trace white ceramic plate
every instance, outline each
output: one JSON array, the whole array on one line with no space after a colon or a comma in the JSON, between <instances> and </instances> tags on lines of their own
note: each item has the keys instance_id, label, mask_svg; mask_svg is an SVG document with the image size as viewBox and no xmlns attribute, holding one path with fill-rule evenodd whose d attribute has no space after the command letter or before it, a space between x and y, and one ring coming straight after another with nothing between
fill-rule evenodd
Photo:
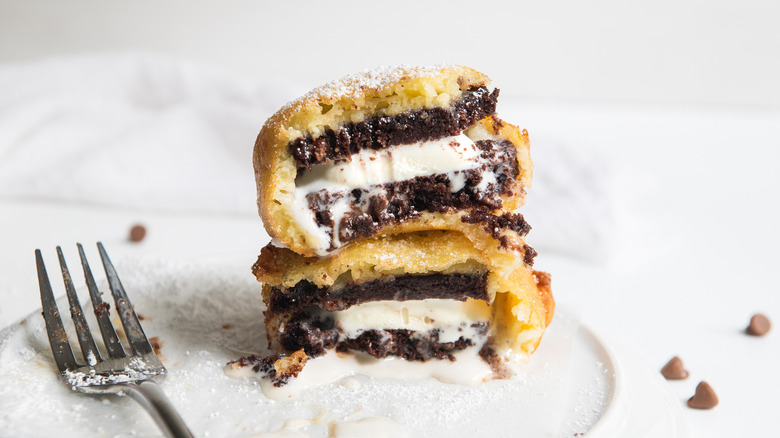
<instances>
[{"instance_id":1,"label":"white ceramic plate","mask_svg":"<svg viewBox=\"0 0 780 438\"><path fill-rule=\"evenodd\" d=\"M684 437L688 435L678 399L673 399L660 375L633 359L615 354L601 339L560 308L536 355L515 380L489 382L477 387L456 386L429 379L378 379L356 376L309 390L294 400L278 402L265 399L256 381L229 379L222 370L225 363L247 353L266 353L258 284L249 272L248 263L228 259L177 263L158 260L126 260L116 266L149 337L158 337L162 343L161 357L170 372L162 387L198 437L253 436L276 436L323 437L333 433L333 425L342 422L373 424L396 425L410 436L443 437L502 436L543 437L570 437L580 432L589 436ZM0 434L11 436L159 436L159 431L141 408L123 397L89 396L72 392L58 379L39 311L25 319L0 332Z\"/></svg>"}]
</instances>

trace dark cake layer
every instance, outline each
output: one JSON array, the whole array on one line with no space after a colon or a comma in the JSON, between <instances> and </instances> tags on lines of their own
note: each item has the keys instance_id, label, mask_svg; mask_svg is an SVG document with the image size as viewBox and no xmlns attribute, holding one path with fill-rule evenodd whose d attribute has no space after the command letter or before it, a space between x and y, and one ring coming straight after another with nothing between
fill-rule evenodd
<instances>
[{"instance_id":1,"label":"dark cake layer","mask_svg":"<svg viewBox=\"0 0 780 438\"><path fill-rule=\"evenodd\" d=\"M279 334L279 340L285 351L296 351L302 348L310 358L322 355L327 351L334 348L340 351L354 350L364 352L378 358L389 356L399 356L407 360L425 361L433 358L454 360L453 353L474 345L473 340L461 337L453 342L440 343L438 330L432 330L426 333L403 329L367 330L354 339L344 338L332 321L322 320L313 320L305 311L295 315L291 320L284 324L284 331ZM488 327L486 323L479 323L474 325L482 335L487 333Z\"/></svg>"},{"instance_id":2,"label":"dark cake layer","mask_svg":"<svg viewBox=\"0 0 780 438\"><path fill-rule=\"evenodd\" d=\"M430 274L428 275L414 275L398 276L391 280L375 280L357 284L348 284L336 291L326 287L318 287L309 281L301 281L293 287L285 289L273 287L267 302L270 314L297 313L310 306L315 306L328 311L336 311L345 309L351 306L367 302L388 300L399 301L430 299L448 299L464 301L468 298L488 301L487 286L487 274L472 275L460 274Z\"/></svg>"},{"instance_id":3,"label":"dark cake layer","mask_svg":"<svg viewBox=\"0 0 780 438\"><path fill-rule=\"evenodd\" d=\"M357 239L371 237L383 226L416 217L424 211L445 213L454 209L458 210L479 208L488 211L502 207L502 196L511 196L514 182L518 174L517 163L517 150L509 141L480 140L474 143L481 151L482 166L458 172L464 174L465 184L460 190L452 193L450 177L446 174L424 176L350 191L336 192L321 191L307 195L309 206L315 214L317 225L328 230L331 236L331 249L336 249L335 240L343 244ZM337 225L332 215L333 206L346 197L351 209L346 212ZM492 172L495 176L495 183L479 186L486 172ZM338 229L338 236L333 236L334 229Z\"/></svg>"},{"instance_id":4,"label":"dark cake layer","mask_svg":"<svg viewBox=\"0 0 780 438\"><path fill-rule=\"evenodd\" d=\"M293 140L287 147L295 160L299 170L310 169L312 165L323 164L331 160L343 159L363 149L380 149L395 145L431 140L458 134L478 121L495 113L499 89L490 92L485 86L463 92L460 98L452 102L449 108L422 109L392 116L382 116L369 118L359 123L350 123L339 127L337 131L327 129L324 135L314 139L309 136Z\"/></svg>"}]
</instances>

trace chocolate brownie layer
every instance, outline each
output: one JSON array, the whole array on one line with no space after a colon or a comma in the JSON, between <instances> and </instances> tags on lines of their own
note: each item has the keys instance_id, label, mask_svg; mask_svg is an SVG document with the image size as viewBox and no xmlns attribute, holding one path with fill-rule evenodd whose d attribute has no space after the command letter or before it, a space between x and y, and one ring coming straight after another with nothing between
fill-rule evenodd
<instances>
[{"instance_id":1,"label":"chocolate brownie layer","mask_svg":"<svg viewBox=\"0 0 780 438\"><path fill-rule=\"evenodd\" d=\"M299 171L309 169L314 165L345 158L363 149L380 149L395 145L412 143L456 135L478 121L495 113L499 89L490 92L485 86L463 92L460 98L452 102L449 108L439 108L423 109L390 116L373 117L360 122L343 125L336 131L329 129L321 136L314 139L309 136L293 140L287 147L295 160Z\"/></svg>"},{"instance_id":2,"label":"chocolate brownie layer","mask_svg":"<svg viewBox=\"0 0 780 438\"><path fill-rule=\"evenodd\" d=\"M362 351L378 358L389 356L399 356L407 360L425 361L433 358L454 360L453 353L476 344L473 340L462 337L453 342L439 342L439 332L435 329L425 333L403 329L365 330L357 338L345 338L332 321L312 319L306 312L300 312L284 325L284 330L279 337L282 347L289 352L303 349L309 357L321 356L328 350L335 348L339 351L353 350ZM489 326L485 323L474 324L481 336L487 333Z\"/></svg>"},{"instance_id":3,"label":"chocolate brownie layer","mask_svg":"<svg viewBox=\"0 0 780 438\"><path fill-rule=\"evenodd\" d=\"M336 249L335 240L341 244L361 238L371 237L383 226L418 216L423 211L444 213L453 209L457 210L478 208L487 211L498 209L502 206L501 196L511 195L511 188L518 173L516 148L508 141L481 140L474 143L481 151L482 166L473 169L460 171L466 183L456 192L451 191L452 182L447 174L440 174L418 177L407 180L377 185L369 188L338 192L321 191L307 195L309 206L314 212L317 226L329 230L332 249ZM335 204L342 202L347 197L348 210L336 225L332 213ZM495 182L481 184L486 172L495 175ZM338 229L338 236L333 236L334 229Z\"/></svg>"},{"instance_id":4,"label":"chocolate brownie layer","mask_svg":"<svg viewBox=\"0 0 780 438\"><path fill-rule=\"evenodd\" d=\"M464 301L468 298L488 301L486 273L477 275L455 274L439 274L398 276L390 280L377 280L356 284L348 284L341 288L335 290L325 287L319 288L308 281L301 281L293 287L285 289L273 288L268 299L268 310L271 314L296 313L309 306L316 306L324 310L333 311L343 310L351 306L367 302L387 300L400 301L431 299L448 299Z\"/></svg>"}]
</instances>

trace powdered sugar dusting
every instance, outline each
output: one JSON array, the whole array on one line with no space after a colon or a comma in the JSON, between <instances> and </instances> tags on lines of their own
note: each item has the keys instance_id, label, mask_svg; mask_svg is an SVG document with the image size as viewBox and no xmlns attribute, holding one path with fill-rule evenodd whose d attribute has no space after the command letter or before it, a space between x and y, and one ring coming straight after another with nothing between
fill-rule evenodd
<instances>
[{"instance_id":1,"label":"powdered sugar dusting","mask_svg":"<svg viewBox=\"0 0 780 438\"><path fill-rule=\"evenodd\" d=\"M450 63L430 66L411 66L407 65L381 66L371 69L366 69L358 73L351 74L325 84L312 90L299 98L294 100L283 106L279 113L284 112L304 102L314 99L322 99L334 96L346 97L352 99L370 89L382 89L396 83L405 78L414 79L423 77L448 73L459 67Z\"/></svg>"},{"instance_id":2,"label":"powdered sugar dusting","mask_svg":"<svg viewBox=\"0 0 780 438\"><path fill-rule=\"evenodd\" d=\"M348 75L342 78L328 83L313 90L305 96L316 95L331 95L335 94L352 98L368 89L381 89L398 82L405 77L413 79L441 74L455 69L454 65L443 64L431 66L410 66L406 65L382 66L372 69L366 69L359 73Z\"/></svg>"},{"instance_id":3,"label":"powdered sugar dusting","mask_svg":"<svg viewBox=\"0 0 780 438\"><path fill-rule=\"evenodd\" d=\"M385 417L369 417L358 420L332 423L330 428L332 438L362 438L370 436L374 438L404 438L409 436L408 431L402 426Z\"/></svg>"},{"instance_id":4,"label":"powdered sugar dusting","mask_svg":"<svg viewBox=\"0 0 780 438\"><path fill-rule=\"evenodd\" d=\"M101 372L93 368L97 363L97 359L92 353L87 357L88 361L88 367L80 368L76 370L65 370L64 377L67 383L73 388L101 386L123 383L136 382L140 382L161 374L164 374L164 370L153 364L148 363L143 357L130 357L126 366L122 369L118 369L114 372Z\"/></svg>"}]
</instances>

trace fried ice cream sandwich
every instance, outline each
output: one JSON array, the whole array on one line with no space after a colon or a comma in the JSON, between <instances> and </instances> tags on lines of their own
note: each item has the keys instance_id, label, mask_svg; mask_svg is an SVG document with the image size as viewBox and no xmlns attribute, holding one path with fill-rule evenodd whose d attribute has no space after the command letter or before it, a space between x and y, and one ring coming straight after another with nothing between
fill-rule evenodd
<instances>
[{"instance_id":1,"label":"fried ice cream sandwich","mask_svg":"<svg viewBox=\"0 0 780 438\"><path fill-rule=\"evenodd\" d=\"M380 373L403 363L403 374L425 374L451 382L478 382L512 375L513 364L524 363L537 348L554 312L549 275L532 269L537 252L524 241L531 227L516 210L524 204L533 173L527 132L499 119L496 112L498 93L485 75L466 67L452 65L432 67L394 67L359 73L325 85L287 104L266 121L256 140L253 156L257 188L257 207L271 239L252 267L261 287L270 356L252 356L230 363L230 370L251 368L274 387L305 386L312 375L328 376L348 365L353 372Z\"/></svg>"},{"instance_id":2,"label":"fried ice cream sandwich","mask_svg":"<svg viewBox=\"0 0 780 438\"><path fill-rule=\"evenodd\" d=\"M325 85L288 104L267 120L257 139L254 151L258 209L268 233L282 245L303 256L329 256L352 242L375 236L444 228L456 230L467 212L477 209L498 214L512 211L523 204L533 174L527 133L499 119L495 114L498 90L490 90L487 76L467 67L443 66L439 67L397 67L360 73Z\"/></svg>"},{"instance_id":3,"label":"fried ice cream sandwich","mask_svg":"<svg viewBox=\"0 0 780 438\"><path fill-rule=\"evenodd\" d=\"M258 280L263 283L262 295L266 306L265 321L270 348L274 353L288 354L302 349L309 358L325 354L328 350L362 352L378 358L397 356L410 361L453 360L456 353L464 351L482 357L499 377L506 373L505 364L510 359L526 360L538 345L544 331L551 319L554 307L547 274L534 271L522 261L524 256L496 245L485 245L486 250L478 250L464 234L454 231L421 231L360 240L340 251L337 256L321 258L303 256L288 249L267 245L252 268Z\"/></svg>"}]
</instances>

